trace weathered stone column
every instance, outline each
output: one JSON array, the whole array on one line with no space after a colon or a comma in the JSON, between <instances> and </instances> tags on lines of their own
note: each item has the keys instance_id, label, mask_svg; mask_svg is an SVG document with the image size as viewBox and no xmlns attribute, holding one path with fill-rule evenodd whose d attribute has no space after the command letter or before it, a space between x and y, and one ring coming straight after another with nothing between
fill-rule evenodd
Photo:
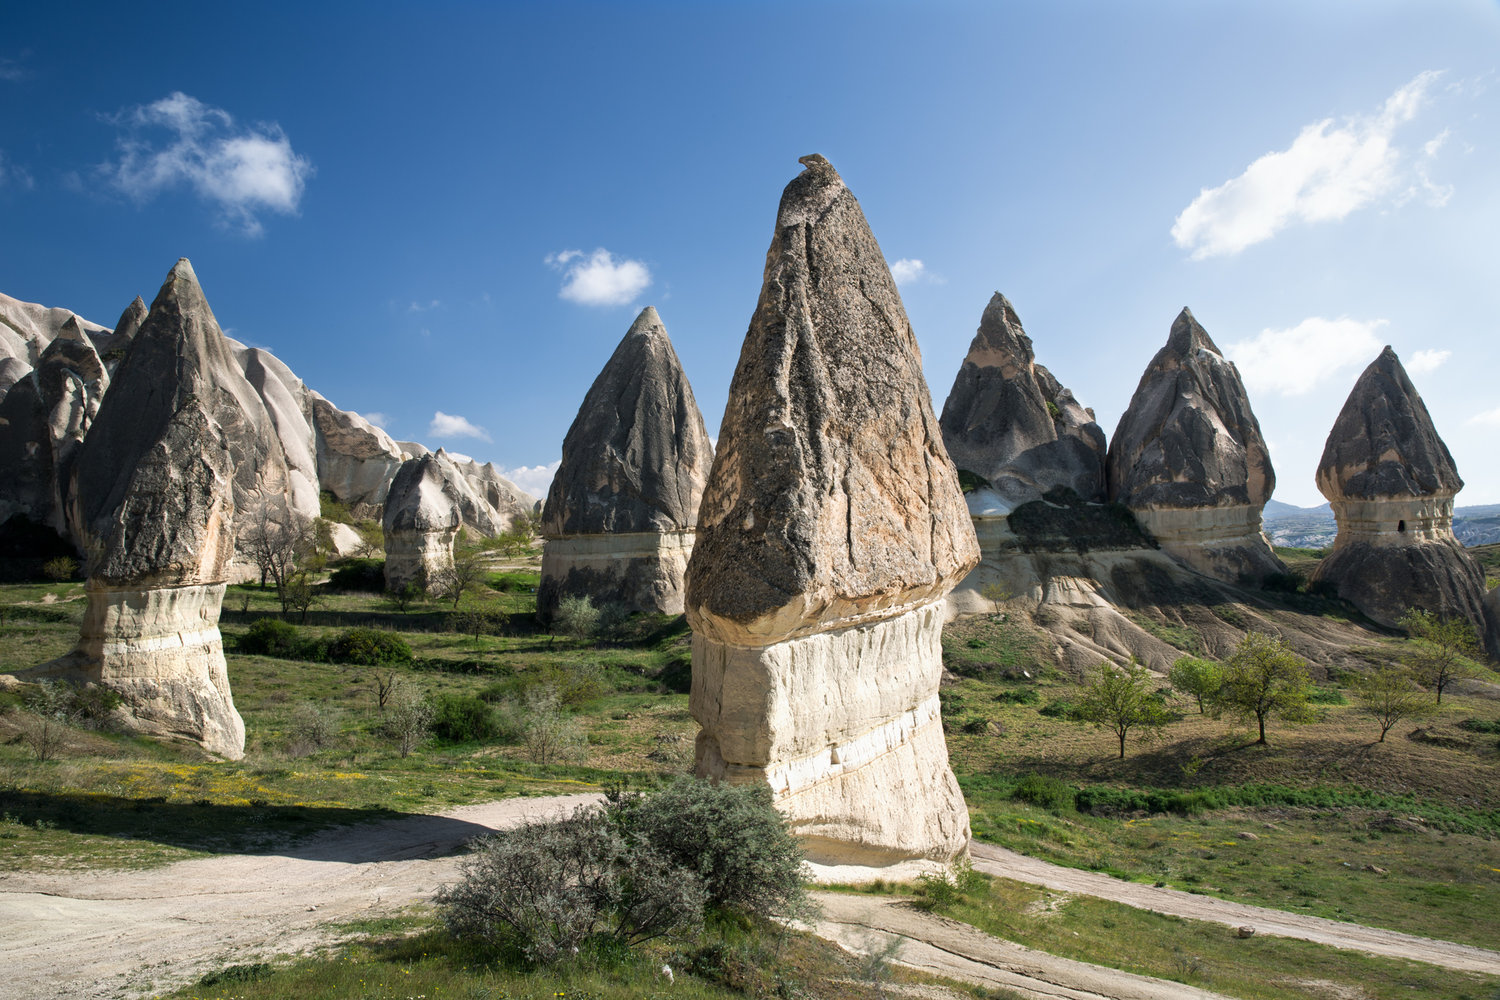
<instances>
[{"instance_id":1,"label":"weathered stone column","mask_svg":"<svg viewBox=\"0 0 1500 1000\"><path fill-rule=\"evenodd\" d=\"M1106 465L1110 499L1126 504L1164 550L1192 569L1231 583L1258 583L1269 574L1286 572L1262 532L1262 511L1274 491L1275 477L1268 451L1236 366L1229 362L1186 307L1173 323L1167 344L1151 360L1110 442Z\"/></svg>"},{"instance_id":2,"label":"weathered stone column","mask_svg":"<svg viewBox=\"0 0 1500 1000\"><path fill-rule=\"evenodd\" d=\"M702 729L697 742L698 774L719 780L766 782L814 860L886 863L906 858L949 859L967 850L968 814L948 762L938 703L944 597L979 559L973 528L929 401L916 342L886 263L855 198L826 159L811 155L783 194L759 300L733 379L688 575L687 615L694 632L691 708Z\"/></svg>"},{"instance_id":3,"label":"weathered stone column","mask_svg":"<svg viewBox=\"0 0 1500 1000\"><path fill-rule=\"evenodd\" d=\"M1313 580L1333 583L1341 595L1378 623L1394 627L1408 607L1467 619L1483 638L1486 632L1484 573L1452 534L1453 497L1464 486L1451 455L1439 436L1423 401L1389 345L1356 382L1329 435L1317 473L1317 485L1333 507L1339 530L1333 548L1314 571Z\"/></svg>"},{"instance_id":4,"label":"weathered stone column","mask_svg":"<svg viewBox=\"0 0 1500 1000\"><path fill-rule=\"evenodd\" d=\"M545 544L538 598L539 614L550 617L564 596L589 596L597 605L618 604L629 610L682 614L686 567L693 545L699 505L714 451L686 376L656 309L649 306L642 310L590 388L563 442L562 460L549 491L541 520Z\"/></svg>"}]
</instances>

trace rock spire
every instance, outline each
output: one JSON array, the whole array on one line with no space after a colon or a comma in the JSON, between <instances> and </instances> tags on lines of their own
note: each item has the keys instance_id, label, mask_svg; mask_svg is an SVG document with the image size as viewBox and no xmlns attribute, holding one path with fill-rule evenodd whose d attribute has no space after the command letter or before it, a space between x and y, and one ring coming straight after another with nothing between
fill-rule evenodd
<instances>
[{"instance_id":1,"label":"rock spire","mask_svg":"<svg viewBox=\"0 0 1500 1000\"><path fill-rule=\"evenodd\" d=\"M714 452L685 373L655 307L643 309L592 384L563 443L561 464L552 482L542 514L542 531L546 540L538 598L539 612L550 616L565 595L590 596L596 605L619 604L628 609L676 614L683 611L684 578L702 496Z\"/></svg>"},{"instance_id":2,"label":"rock spire","mask_svg":"<svg viewBox=\"0 0 1500 1000\"><path fill-rule=\"evenodd\" d=\"M1486 628L1484 574L1454 536L1452 529L1454 497L1464 483L1422 400L1394 351L1388 345L1360 376L1330 432L1317 473L1317 485L1333 507L1339 530L1332 551L1320 562L1312 579L1335 584L1339 593L1375 621L1393 627L1408 607L1467 618L1483 636Z\"/></svg>"},{"instance_id":3,"label":"rock spire","mask_svg":"<svg viewBox=\"0 0 1500 1000\"><path fill-rule=\"evenodd\" d=\"M699 514L699 535L688 571L687 615L694 632L691 710L702 728L697 745L698 774L718 779L766 782L814 859L952 858L966 849L969 832L966 808L948 764L937 698L944 596L979 559L973 530L923 379L919 351L888 267L853 194L823 156L809 156L782 196L759 299L731 385L718 450Z\"/></svg>"},{"instance_id":4,"label":"rock spire","mask_svg":"<svg viewBox=\"0 0 1500 1000\"><path fill-rule=\"evenodd\" d=\"M1186 307L1172 324L1168 341L1148 365L1110 443L1106 465L1110 499L1126 504L1163 549L1194 569L1229 582L1258 582L1268 575L1285 571L1261 530L1262 509L1274 490L1275 478L1268 451L1239 374Z\"/></svg>"},{"instance_id":5,"label":"rock spire","mask_svg":"<svg viewBox=\"0 0 1500 1000\"><path fill-rule=\"evenodd\" d=\"M263 443L271 433L257 397L238 369L188 260L174 266L122 361L79 453L75 470L75 519L88 556L87 606L80 642L72 654L43 668L118 691L135 723L145 731L186 737L225 757L242 755L245 729L232 703L218 623L228 566L234 549L235 488L280 493L285 483L285 466L263 456Z\"/></svg>"}]
</instances>

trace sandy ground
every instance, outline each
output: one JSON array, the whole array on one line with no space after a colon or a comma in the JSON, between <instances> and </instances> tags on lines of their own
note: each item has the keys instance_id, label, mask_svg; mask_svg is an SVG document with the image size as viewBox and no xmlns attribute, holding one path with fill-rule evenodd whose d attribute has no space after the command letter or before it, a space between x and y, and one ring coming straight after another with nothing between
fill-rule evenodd
<instances>
[{"instance_id":1,"label":"sandy ground","mask_svg":"<svg viewBox=\"0 0 1500 1000\"><path fill-rule=\"evenodd\" d=\"M441 815L404 817L383 823L331 830L278 854L220 855L144 871L99 871L82 874L0 873L0 949L5 969L0 996L78 998L82 1000L141 996L192 981L213 968L317 948L340 934L331 924L382 916L428 900L439 885L454 878L462 845L478 834L570 810L596 794L506 800L457 808ZM826 894L819 932L852 950L868 952L899 936L897 960L932 972L1040 997L1085 1000L1153 997L1174 1000L1215 996L1202 991L1054 957L990 938L977 930L875 897ZM974 845L975 867L989 873L1195 919L1256 927L1258 933L1284 935L1455 968L1500 974L1500 953L1391 932L1295 915L1140 885L1048 864L983 845Z\"/></svg>"}]
</instances>

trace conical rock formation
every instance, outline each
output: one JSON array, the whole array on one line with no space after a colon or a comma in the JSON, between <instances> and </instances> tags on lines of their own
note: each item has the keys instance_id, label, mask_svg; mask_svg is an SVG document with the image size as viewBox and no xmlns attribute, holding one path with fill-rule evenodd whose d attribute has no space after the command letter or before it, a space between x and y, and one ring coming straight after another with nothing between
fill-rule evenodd
<instances>
[{"instance_id":1,"label":"conical rock formation","mask_svg":"<svg viewBox=\"0 0 1500 1000\"><path fill-rule=\"evenodd\" d=\"M1226 359L1186 307L1173 323L1167 344L1153 357L1115 431L1106 459L1110 499L1126 504L1164 550L1196 570L1229 582L1258 582L1267 575L1285 571L1261 530L1262 509L1274 490L1275 478L1268 451L1236 367Z\"/></svg>"},{"instance_id":2,"label":"conical rock formation","mask_svg":"<svg viewBox=\"0 0 1500 1000\"><path fill-rule=\"evenodd\" d=\"M542 615L551 616L564 596L589 596L596 605L619 604L630 610L679 614L684 608L684 580L700 503L714 452L686 375L656 310L648 305L638 316L589 389L563 443L562 459L543 507L542 528L545 544L537 607Z\"/></svg>"},{"instance_id":3,"label":"conical rock formation","mask_svg":"<svg viewBox=\"0 0 1500 1000\"><path fill-rule=\"evenodd\" d=\"M716 779L766 782L814 859L879 862L916 857L947 859L965 851L969 834L967 810L948 763L937 698L944 596L979 559L972 527L924 382L918 348L887 265L854 196L824 158L811 155L783 194L760 297L732 381L717 454L699 514L698 538L688 572L687 614L694 633L691 709L699 724L698 773Z\"/></svg>"},{"instance_id":4,"label":"conical rock formation","mask_svg":"<svg viewBox=\"0 0 1500 1000\"><path fill-rule=\"evenodd\" d=\"M234 543L235 489L282 491L286 467L263 456L261 444L270 432L257 396L241 374L187 260L182 258L172 270L122 362L77 457L73 516L88 555L87 607L80 641L72 654L41 669L119 691L135 724L145 731L187 737L218 754L235 759L243 754L244 728L233 705L217 622Z\"/></svg>"},{"instance_id":5,"label":"conical rock formation","mask_svg":"<svg viewBox=\"0 0 1500 1000\"><path fill-rule=\"evenodd\" d=\"M1452 526L1454 496L1464 486L1449 451L1437 433L1427 409L1393 350L1388 346L1361 374L1330 432L1317 473L1317 485L1333 507L1339 530L1332 551L1321 561L1312 578L1337 585L1338 593L1375 621L1393 627L1407 608L1413 607L1438 614L1463 616L1485 634L1484 574L1454 536Z\"/></svg>"},{"instance_id":6,"label":"conical rock formation","mask_svg":"<svg viewBox=\"0 0 1500 1000\"><path fill-rule=\"evenodd\" d=\"M985 480L995 499L1010 509L1039 498L1054 487L1066 487L1085 500L1102 500L1105 492L1104 464L1106 440L1093 415L1043 366L1036 364L1032 344L1010 302L997 291L983 312L980 325L943 408L940 422L946 449L957 467Z\"/></svg>"},{"instance_id":7,"label":"conical rock formation","mask_svg":"<svg viewBox=\"0 0 1500 1000\"><path fill-rule=\"evenodd\" d=\"M445 573L454 566L454 544L461 529L467 528L482 536L492 536L511 526L498 518L495 511L443 449L404 462L391 484L384 507L383 524L386 557L385 574L388 589L399 590L411 582L423 589L441 588Z\"/></svg>"}]
</instances>

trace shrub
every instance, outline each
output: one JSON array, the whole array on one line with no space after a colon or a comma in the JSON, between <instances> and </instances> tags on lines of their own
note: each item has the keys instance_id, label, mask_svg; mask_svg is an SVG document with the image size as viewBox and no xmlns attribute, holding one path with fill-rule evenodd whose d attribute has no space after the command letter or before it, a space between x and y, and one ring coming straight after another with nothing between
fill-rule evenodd
<instances>
[{"instance_id":1,"label":"shrub","mask_svg":"<svg viewBox=\"0 0 1500 1000\"><path fill-rule=\"evenodd\" d=\"M78 571L79 565L77 560L69 556L59 556L48 560L42 565L42 574L44 578L54 581L66 581L74 579Z\"/></svg>"},{"instance_id":2,"label":"shrub","mask_svg":"<svg viewBox=\"0 0 1500 1000\"><path fill-rule=\"evenodd\" d=\"M703 911L702 883L675 869L672 863L640 840L628 841L619 828L602 814L581 810L568 819L534 824L482 838L474 855L463 864L461 882L441 888L436 898L448 929L454 936L519 947L532 961L549 964L577 952L594 940L608 937L628 943L651 939L678 927L699 924Z\"/></svg>"},{"instance_id":3,"label":"shrub","mask_svg":"<svg viewBox=\"0 0 1500 1000\"><path fill-rule=\"evenodd\" d=\"M994 700L1002 702L1024 705L1035 704L1040 701L1040 693L1034 688L1028 688L1006 689L996 694Z\"/></svg>"},{"instance_id":4,"label":"shrub","mask_svg":"<svg viewBox=\"0 0 1500 1000\"><path fill-rule=\"evenodd\" d=\"M588 595L578 596L569 595L562 598L553 619L554 630L578 639L586 639L596 634L601 613Z\"/></svg>"},{"instance_id":5,"label":"shrub","mask_svg":"<svg viewBox=\"0 0 1500 1000\"><path fill-rule=\"evenodd\" d=\"M412 652L405 640L395 633L373 628L354 628L345 631L335 638L328 648L328 656L334 662L371 666L392 663L403 663L412 661Z\"/></svg>"},{"instance_id":6,"label":"shrub","mask_svg":"<svg viewBox=\"0 0 1500 1000\"><path fill-rule=\"evenodd\" d=\"M431 705L414 686L401 679L397 678L392 680L392 688L386 699L386 708L382 716L381 731L396 747L401 757L405 758L425 741L429 735L433 710Z\"/></svg>"},{"instance_id":7,"label":"shrub","mask_svg":"<svg viewBox=\"0 0 1500 1000\"><path fill-rule=\"evenodd\" d=\"M432 731L439 740L451 743L463 743L490 739L498 733L494 710L486 702L475 696L447 694L438 698L433 705Z\"/></svg>"},{"instance_id":8,"label":"shrub","mask_svg":"<svg viewBox=\"0 0 1500 1000\"><path fill-rule=\"evenodd\" d=\"M349 592L372 593L379 594L385 590L384 567L384 559L360 558L347 561L331 573L329 584L333 590Z\"/></svg>"},{"instance_id":9,"label":"shrub","mask_svg":"<svg viewBox=\"0 0 1500 1000\"><path fill-rule=\"evenodd\" d=\"M618 787L607 790L606 815L629 841L641 841L673 865L701 879L707 905L769 917L790 917L802 912L805 902L802 852L773 803L770 788L763 784L731 785L679 778L653 794L643 795Z\"/></svg>"},{"instance_id":10,"label":"shrub","mask_svg":"<svg viewBox=\"0 0 1500 1000\"><path fill-rule=\"evenodd\" d=\"M1077 794L1073 788L1057 778L1028 772L1016 781L1011 793L1011 798L1047 809L1059 810L1074 808Z\"/></svg>"},{"instance_id":11,"label":"shrub","mask_svg":"<svg viewBox=\"0 0 1500 1000\"><path fill-rule=\"evenodd\" d=\"M323 708L313 701L303 701L294 708L286 730L287 751L294 756L302 756L332 746L336 741L339 730L339 720L337 711Z\"/></svg>"},{"instance_id":12,"label":"shrub","mask_svg":"<svg viewBox=\"0 0 1500 1000\"><path fill-rule=\"evenodd\" d=\"M1074 702L1063 699L1049 702L1038 710L1040 715L1048 717L1075 720L1079 718L1079 708Z\"/></svg>"},{"instance_id":13,"label":"shrub","mask_svg":"<svg viewBox=\"0 0 1500 1000\"><path fill-rule=\"evenodd\" d=\"M305 644L296 626L281 620L272 618L261 618L254 622L239 642L238 647L240 652L286 658L297 658L302 651Z\"/></svg>"},{"instance_id":14,"label":"shrub","mask_svg":"<svg viewBox=\"0 0 1500 1000\"><path fill-rule=\"evenodd\" d=\"M576 720L563 710L557 691L550 687L536 687L527 691L521 718L523 738L529 758L536 764L547 764L577 756L584 744L585 738Z\"/></svg>"},{"instance_id":15,"label":"shrub","mask_svg":"<svg viewBox=\"0 0 1500 1000\"><path fill-rule=\"evenodd\" d=\"M972 735L982 734L988 731L989 725L989 718L980 716L976 716L966 719L961 726L961 732Z\"/></svg>"}]
</instances>

